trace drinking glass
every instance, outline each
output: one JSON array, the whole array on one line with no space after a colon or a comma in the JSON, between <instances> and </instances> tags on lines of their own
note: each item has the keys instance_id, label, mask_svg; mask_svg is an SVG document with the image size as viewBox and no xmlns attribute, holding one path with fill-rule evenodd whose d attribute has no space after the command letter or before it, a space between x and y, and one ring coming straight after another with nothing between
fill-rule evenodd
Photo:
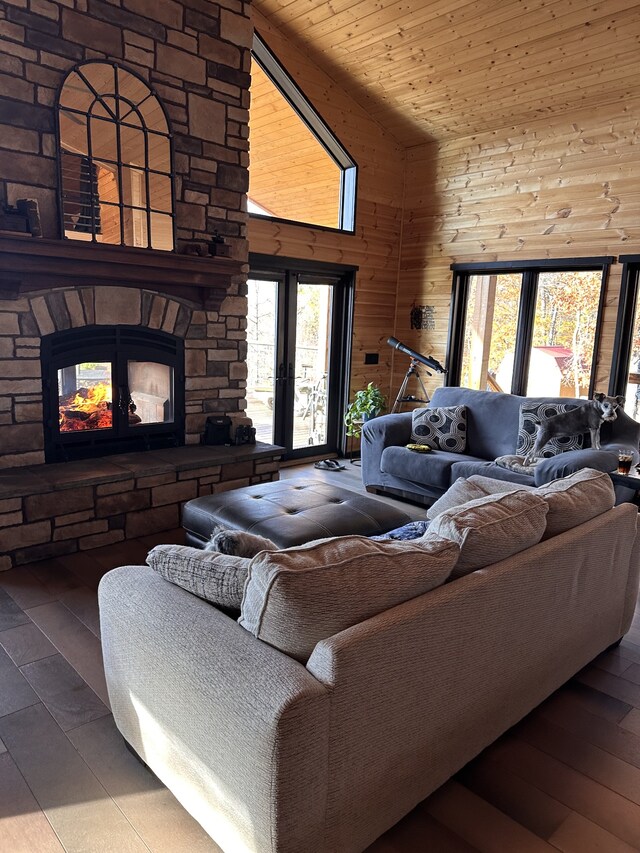
<instances>
[{"instance_id":1,"label":"drinking glass","mask_svg":"<svg viewBox=\"0 0 640 853\"><path fill-rule=\"evenodd\" d=\"M632 460L632 456L629 452L619 451L618 456L618 473L628 476L630 471Z\"/></svg>"}]
</instances>

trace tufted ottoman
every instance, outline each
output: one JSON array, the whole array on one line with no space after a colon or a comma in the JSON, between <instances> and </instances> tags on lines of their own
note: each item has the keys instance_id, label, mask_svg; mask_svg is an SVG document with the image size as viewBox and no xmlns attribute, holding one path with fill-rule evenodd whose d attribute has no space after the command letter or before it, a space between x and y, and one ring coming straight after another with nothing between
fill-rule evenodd
<instances>
[{"instance_id":1,"label":"tufted ottoman","mask_svg":"<svg viewBox=\"0 0 640 853\"><path fill-rule=\"evenodd\" d=\"M188 546L202 547L216 527L221 526L231 529L247 531L270 538L281 548L297 545L320 538L349 534L372 535L383 533L405 524L411 520L405 513L384 503L329 484L289 480L265 483L191 500L183 506L182 521Z\"/></svg>"}]
</instances>

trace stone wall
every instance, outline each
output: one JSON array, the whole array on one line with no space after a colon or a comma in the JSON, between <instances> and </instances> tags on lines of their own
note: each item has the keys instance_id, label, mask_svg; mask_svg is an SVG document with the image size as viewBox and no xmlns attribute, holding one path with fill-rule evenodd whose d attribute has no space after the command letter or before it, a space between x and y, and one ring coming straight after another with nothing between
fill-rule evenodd
<instances>
[{"instance_id":1,"label":"stone wall","mask_svg":"<svg viewBox=\"0 0 640 853\"><path fill-rule=\"evenodd\" d=\"M248 122L251 27L248 2L241 0L19 0L0 0L0 202L14 203L20 197L36 198L39 202L45 238L62 236L58 219L55 120L55 96L67 72L76 64L91 59L111 59L137 72L149 83L168 110L173 135L175 156L175 188L178 252L187 240L209 240L214 230L225 236L232 247L232 256L240 261L247 258L245 196L248 183Z\"/></svg>"},{"instance_id":2,"label":"stone wall","mask_svg":"<svg viewBox=\"0 0 640 853\"><path fill-rule=\"evenodd\" d=\"M17 475L9 470L0 472L0 571L40 560L87 550L179 527L181 505L187 500L231 489L277 480L282 448L259 444L236 447L188 447L118 455L101 459L32 467Z\"/></svg>"},{"instance_id":3,"label":"stone wall","mask_svg":"<svg viewBox=\"0 0 640 853\"><path fill-rule=\"evenodd\" d=\"M177 253L183 251L185 241L209 241L215 230L228 240L233 258L244 263L247 257L245 192L248 184L248 115L252 27L247 2L231 0L0 0L0 205L25 197L39 200L44 238L61 238L58 209L56 117L55 99L64 78L74 65L90 59L111 59L143 76L165 105L170 119L174 150ZM139 324L171 332L186 339L186 443L197 443L208 414L226 414L243 423L246 376L246 273L229 277L227 295L218 311L204 311L200 305L132 288L119 287L116 270L112 287L61 287L31 292L23 280L21 296L12 300L0 285L0 468L43 463L42 393L39 338L54 331L94 324Z\"/></svg>"},{"instance_id":4,"label":"stone wall","mask_svg":"<svg viewBox=\"0 0 640 853\"><path fill-rule=\"evenodd\" d=\"M124 322L161 330L185 339L185 366L186 444L198 444L207 416L214 414L229 414L235 424L248 422L243 413L246 388L246 297L226 296L218 311L203 311L192 303L148 291L131 288L99 287L63 288L10 300L0 300L0 469L44 463L44 446L40 336L67 329L93 325L110 325Z\"/></svg>"}]
</instances>

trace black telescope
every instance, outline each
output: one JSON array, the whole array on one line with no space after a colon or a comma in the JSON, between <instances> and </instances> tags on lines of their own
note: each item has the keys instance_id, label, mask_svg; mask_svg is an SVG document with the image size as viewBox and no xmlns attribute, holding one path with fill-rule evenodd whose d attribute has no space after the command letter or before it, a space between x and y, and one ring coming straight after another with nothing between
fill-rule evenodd
<instances>
[{"instance_id":1,"label":"black telescope","mask_svg":"<svg viewBox=\"0 0 640 853\"><path fill-rule=\"evenodd\" d=\"M387 344L409 356L410 358L419 362L439 373L446 373L446 369L435 359L431 357L425 356L413 350L394 337L389 337L387 340Z\"/></svg>"}]
</instances>

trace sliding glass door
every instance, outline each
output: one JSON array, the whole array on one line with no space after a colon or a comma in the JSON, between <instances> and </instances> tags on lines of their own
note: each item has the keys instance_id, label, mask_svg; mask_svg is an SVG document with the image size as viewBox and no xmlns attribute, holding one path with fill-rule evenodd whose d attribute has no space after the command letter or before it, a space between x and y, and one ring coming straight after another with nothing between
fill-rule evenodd
<instances>
[{"instance_id":1,"label":"sliding glass door","mask_svg":"<svg viewBox=\"0 0 640 853\"><path fill-rule=\"evenodd\" d=\"M341 405L346 374L346 331L351 295L351 277L338 272L311 272L286 269L272 273L256 271L251 273L248 283L248 346L247 415L252 419L258 440L285 446L289 458L337 451L340 442Z\"/></svg>"}]
</instances>

